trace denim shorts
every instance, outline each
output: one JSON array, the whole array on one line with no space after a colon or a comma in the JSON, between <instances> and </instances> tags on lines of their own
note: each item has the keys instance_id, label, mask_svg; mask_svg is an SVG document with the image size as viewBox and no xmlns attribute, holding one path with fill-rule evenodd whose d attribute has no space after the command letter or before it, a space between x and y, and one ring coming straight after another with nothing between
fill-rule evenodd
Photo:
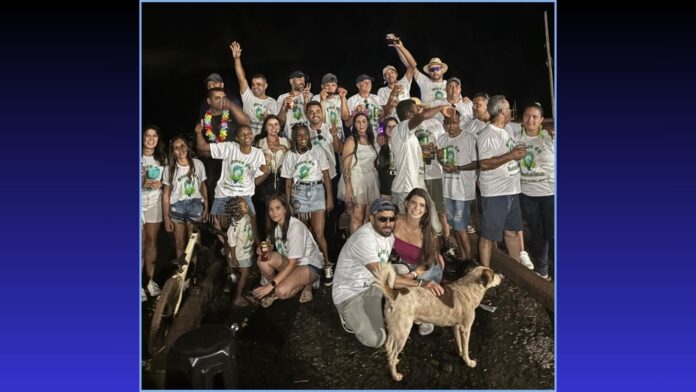
<instances>
[{"instance_id":1,"label":"denim shorts","mask_svg":"<svg viewBox=\"0 0 696 392\"><path fill-rule=\"evenodd\" d=\"M318 181L310 183L299 182L292 185L291 204L295 213L304 213L325 210L325 193L323 181Z\"/></svg>"},{"instance_id":2,"label":"denim shorts","mask_svg":"<svg viewBox=\"0 0 696 392\"><path fill-rule=\"evenodd\" d=\"M466 230L470 222L470 207L471 201L455 200L447 198L443 198L443 203L447 218L447 222L454 227L455 230Z\"/></svg>"},{"instance_id":3,"label":"denim shorts","mask_svg":"<svg viewBox=\"0 0 696 392\"><path fill-rule=\"evenodd\" d=\"M229 197L215 198L210 213L210 215L223 215L225 212L224 208L226 204L233 196L227 196ZM249 208L249 214L253 216L255 213L255 209L252 201L251 196L246 196L240 196L246 201Z\"/></svg>"},{"instance_id":4,"label":"denim shorts","mask_svg":"<svg viewBox=\"0 0 696 392\"><path fill-rule=\"evenodd\" d=\"M173 213L184 216L198 222L201 220L203 212L203 201L200 199L187 199L178 201L170 206L170 214ZM184 223L184 220L175 218L172 216L171 218L173 222L178 223Z\"/></svg>"},{"instance_id":5,"label":"denim shorts","mask_svg":"<svg viewBox=\"0 0 696 392\"><path fill-rule=\"evenodd\" d=\"M483 208L482 227L481 235L485 238L492 241L503 241L503 231L519 231L523 229L521 210L518 193L513 195L509 195L489 197L481 197L481 203Z\"/></svg>"},{"instance_id":6,"label":"denim shorts","mask_svg":"<svg viewBox=\"0 0 696 392\"><path fill-rule=\"evenodd\" d=\"M442 279L443 275L443 271L439 264L434 264L425 272L418 276L417 280L428 281L434 281L439 283Z\"/></svg>"}]
</instances>

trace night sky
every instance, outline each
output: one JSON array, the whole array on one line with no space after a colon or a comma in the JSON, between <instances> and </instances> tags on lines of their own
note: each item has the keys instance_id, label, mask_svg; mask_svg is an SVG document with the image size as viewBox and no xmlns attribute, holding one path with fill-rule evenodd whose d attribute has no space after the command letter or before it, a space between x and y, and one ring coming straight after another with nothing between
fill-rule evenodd
<instances>
[{"instance_id":1,"label":"night sky","mask_svg":"<svg viewBox=\"0 0 696 392\"><path fill-rule=\"evenodd\" d=\"M254 73L264 73L270 83L266 94L275 98L289 90L288 75L295 70L301 70L310 75L313 93L319 93L321 76L328 72L336 74L340 85L347 88L350 96L356 93L355 77L365 72L374 78L372 94L384 85L380 70L387 64L397 66L400 78L405 70L394 49L386 45L384 37L390 31L400 36L417 61L419 70L432 57L438 57L450 67L444 78L456 76L463 80L462 94L469 96L478 91L506 95L512 104L516 101L519 107L528 102L539 101L550 112L550 97L546 56L543 12L548 11L552 57L555 43L553 4L324 4L162 4L144 3L142 9L142 122L158 124L167 136L191 131L197 119L200 104L205 95L203 80L210 72L217 72L223 76L228 94L240 96L229 46L231 41L239 41L243 49L242 60L249 81ZM420 96L415 81L410 92L414 96Z\"/></svg>"}]
</instances>

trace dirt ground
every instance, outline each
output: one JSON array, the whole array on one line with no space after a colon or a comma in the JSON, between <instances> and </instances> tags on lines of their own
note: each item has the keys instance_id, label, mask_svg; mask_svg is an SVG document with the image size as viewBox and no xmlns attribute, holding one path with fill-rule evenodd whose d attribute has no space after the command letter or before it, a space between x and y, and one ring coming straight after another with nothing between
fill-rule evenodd
<instances>
[{"instance_id":1,"label":"dirt ground","mask_svg":"<svg viewBox=\"0 0 696 392\"><path fill-rule=\"evenodd\" d=\"M468 368L457 355L451 329L438 327L430 336L420 336L415 326L400 358L398 368L405 378L398 383L391 380L384 349L373 349L361 345L354 336L343 330L331 298L330 288L323 286L314 292L314 301L300 305L297 298L277 301L267 309L256 306L244 309L232 307L229 293L217 296L205 314L204 323L229 325L237 322L240 326L238 352L241 388L248 389L553 389L555 372L553 316L509 280L504 279L501 285L488 291L482 303L497 307L494 313L478 308L471 335L470 356L479 362L475 369ZM150 362L147 352L147 332L155 299L150 299L142 307L143 329L143 389L164 389L164 373ZM454 279L454 272L449 270L445 278Z\"/></svg>"}]
</instances>

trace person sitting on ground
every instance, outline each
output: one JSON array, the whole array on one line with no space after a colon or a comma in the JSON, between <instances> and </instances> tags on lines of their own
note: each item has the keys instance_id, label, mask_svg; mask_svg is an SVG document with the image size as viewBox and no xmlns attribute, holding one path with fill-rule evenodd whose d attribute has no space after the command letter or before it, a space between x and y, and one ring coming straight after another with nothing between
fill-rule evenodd
<instances>
[{"instance_id":1,"label":"person sitting on ground","mask_svg":"<svg viewBox=\"0 0 696 392\"><path fill-rule=\"evenodd\" d=\"M310 232L304 224L292 215L292 209L286 198L281 195L275 195L268 199L268 213L270 217L271 224L268 230L268 238L270 242L270 247L276 249L267 252L265 261L261 249L257 247L257 264L262 275L261 285L252 291L255 298L262 299L261 306L268 307L277 299L285 299L293 297L301 290L300 303L307 302L313 300L312 289L313 284L318 284L323 264L323 256Z\"/></svg>"},{"instance_id":2,"label":"person sitting on ground","mask_svg":"<svg viewBox=\"0 0 696 392\"><path fill-rule=\"evenodd\" d=\"M252 264L254 238L251 223L251 218L249 214L249 208L244 198L240 197L233 197L225 204L225 212L229 221L229 228L227 232L227 245L230 247L225 251L228 264L228 272L233 283L236 279L233 277L234 269L239 268L240 274L239 279L236 281L237 285L233 302L234 306L248 306L249 302L243 297L243 291L250 273L250 268Z\"/></svg>"},{"instance_id":3,"label":"person sitting on ground","mask_svg":"<svg viewBox=\"0 0 696 392\"><path fill-rule=\"evenodd\" d=\"M444 260L439 251L439 245L437 236L432 227L431 220L429 197L426 191L421 188L414 188L407 196L405 202L406 209L405 214L400 215L394 229L394 252L403 263L397 271L403 279L410 279L416 282L422 281L423 287L429 287L441 288L439 283L442 279L445 265ZM428 335L433 331L434 325L422 322L419 326L419 334Z\"/></svg>"}]
</instances>

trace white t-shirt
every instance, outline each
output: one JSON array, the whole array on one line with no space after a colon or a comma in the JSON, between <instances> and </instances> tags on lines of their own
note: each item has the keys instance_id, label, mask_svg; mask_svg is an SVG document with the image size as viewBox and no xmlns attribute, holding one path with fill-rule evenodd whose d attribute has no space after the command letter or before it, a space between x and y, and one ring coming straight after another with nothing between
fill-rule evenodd
<instances>
[{"instance_id":1,"label":"white t-shirt","mask_svg":"<svg viewBox=\"0 0 696 392\"><path fill-rule=\"evenodd\" d=\"M329 130L329 126L323 123L320 129L320 134L323 140L319 140L317 131L310 128L310 137L312 145L312 149L317 148L321 148L324 153L329 165L329 176L333 179L337 175L336 168L336 159L333 147L333 136Z\"/></svg>"},{"instance_id":2,"label":"white t-shirt","mask_svg":"<svg viewBox=\"0 0 696 392\"><path fill-rule=\"evenodd\" d=\"M292 110L288 108L286 111L286 119L284 128L286 136L292 141L292 134L291 127L297 123L303 123L308 125L308 121L305 115L304 108L304 95L301 94L294 97L294 106ZM279 116L284 100L290 93L285 93L277 98L277 111Z\"/></svg>"},{"instance_id":3,"label":"white t-shirt","mask_svg":"<svg viewBox=\"0 0 696 392\"><path fill-rule=\"evenodd\" d=\"M330 98L324 101L323 103L325 111L324 112L324 123L329 127L334 126L337 128L339 137L343 140L345 138L344 134L343 125L341 114L341 98L336 94ZM321 102L321 96L319 94L312 96L312 101Z\"/></svg>"},{"instance_id":4,"label":"white t-shirt","mask_svg":"<svg viewBox=\"0 0 696 392\"><path fill-rule=\"evenodd\" d=\"M481 196L489 197L518 194L521 192L520 179L520 169L517 161L513 160L491 170L481 170L479 178L479 186L481 190ZM501 129L490 124L483 130L482 130L477 141L479 160L487 159L500 156L509 152L515 147L515 141L505 129Z\"/></svg>"},{"instance_id":5,"label":"white t-shirt","mask_svg":"<svg viewBox=\"0 0 696 392\"><path fill-rule=\"evenodd\" d=\"M554 141L550 136L547 131L542 129L536 137L531 137L522 132L520 137L516 140L526 143L527 153L524 158L520 160L521 176L521 187L522 191L525 195L537 197L554 195L555 177L555 150Z\"/></svg>"},{"instance_id":6,"label":"white t-shirt","mask_svg":"<svg viewBox=\"0 0 696 392\"><path fill-rule=\"evenodd\" d=\"M471 118L468 122L467 121L461 129L472 134L476 139L480 135L481 131L487 127L488 123L475 118Z\"/></svg>"},{"instance_id":7,"label":"white t-shirt","mask_svg":"<svg viewBox=\"0 0 696 392\"><path fill-rule=\"evenodd\" d=\"M377 133L379 129L379 118L383 111L380 98L374 94L370 94L367 99L362 97L358 94L355 94L347 100L348 109L351 114L357 106L362 104L367 109L368 117L376 140Z\"/></svg>"},{"instance_id":8,"label":"white t-shirt","mask_svg":"<svg viewBox=\"0 0 696 392\"><path fill-rule=\"evenodd\" d=\"M323 268L323 256L311 233L303 223L296 218L291 216L289 223L286 240L281 242L280 239L282 235L282 229L280 225L276 226L275 232L276 242L274 245L276 250L282 255L289 259L298 259L298 265L313 265L320 269Z\"/></svg>"},{"instance_id":9,"label":"white t-shirt","mask_svg":"<svg viewBox=\"0 0 696 392\"><path fill-rule=\"evenodd\" d=\"M437 147L437 142L440 136L446 133L441 122L433 118L431 118L423 121L414 131L414 133L419 142L423 139L428 140L428 143L432 143ZM442 170L441 166L437 160L434 154L430 164L425 165L425 180L439 179L442 178Z\"/></svg>"},{"instance_id":10,"label":"white t-shirt","mask_svg":"<svg viewBox=\"0 0 696 392\"><path fill-rule=\"evenodd\" d=\"M519 123L510 122L506 125L505 129L508 133L513 139L518 140L522 132L522 125Z\"/></svg>"},{"instance_id":11,"label":"white t-shirt","mask_svg":"<svg viewBox=\"0 0 696 392\"><path fill-rule=\"evenodd\" d=\"M403 78L397 81L397 83L403 86L398 98L399 102L410 98L411 81L405 76ZM379 89L377 94L380 100L381 105L385 106L393 89L387 85ZM396 107L395 106L387 116L392 117L398 118L396 111Z\"/></svg>"},{"instance_id":12,"label":"white t-shirt","mask_svg":"<svg viewBox=\"0 0 696 392\"><path fill-rule=\"evenodd\" d=\"M282 149L278 149L274 154L268 146L267 138L263 138L259 140L259 147L265 155L267 154L271 156L271 160L272 161L268 162L270 171L276 173L278 168L281 166L285 153ZM290 148L290 144L287 138L279 137L279 144L286 147L288 149Z\"/></svg>"},{"instance_id":13,"label":"white t-shirt","mask_svg":"<svg viewBox=\"0 0 696 392\"><path fill-rule=\"evenodd\" d=\"M164 167L155 160L153 156L146 156L142 155L142 165L145 169L145 176L147 180L161 181L164 171ZM162 193L162 189L141 188L141 197L143 209L154 206L161 201L160 197Z\"/></svg>"},{"instance_id":14,"label":"white t-shirt","mask_svg":"<svg viewBox=\"0 0 696 392\"><path fill-rule=\"evenodd\" d=\"M250 88L247 88L242 95L243 112L249 116L251 122L250 126L254 136L258 135L261 131L262 124L265 116L269 114L276 114L279 109L276 100L270 97L263 100L254 96Z\"/></svg>"},{"instance_id":15,"label":"white t-shirt","mask_svg":"<svg viewBox=\"0 0 696 392\"><path fill-rule=\"evenodd\" d=\"M260 168L267 163L262 151L255 147L251 147L251 151L247 156L241 152L239 144L232 142L222 142L224 143L210 144L211 156L215 159L223 159L221 176L217 183L215 191L215 198L219 198L231 196L252 196L255 191L255 178L264 175Z\"/></svg>"},{"instance_id":16,"label":"white t-shirt","mask_svg":"<svg viewBox=\"0 0 696 392\"><path fill-rule=\"evenodd\" d=\"M228 243L230 247L235 247L235 253L237 260L241 260L250 259L253 254L253 232L249 216L245 215L236 225L231 224L227 232Z\"/></svg>"},{"instance_id":17,"label":"white t-shirt","mask_svg":"<svg viewBox=\"0 0 696 392\"><path fill-rule=\"evenodd\" d=\"M415 76L415 80L419 87L421 92L421 103L431 106L431 102L446 99L447 96L446 91L446 80L435 83L430 78L416 69Z\"/></svg>"},{"instance_id":18,"label":"white t-shirt","mask_svg":"<svg viewBox=\"0 0 696 392\"><path fill-rule=\"evenodd\" d=\"M286 153L281 170L281 177L286 178L293 178L293 183L302 182L311 182L323 180L322 170L329 170L329 164L323 150L313 148L302 154L296 152L291 150Z\"/></svg>"},{"instance_id":19,"label":"white t-shirt","mask_svg":"<svg viewBox=\"0 0 696 392\"><path fill-rule=\"evenodd\" d=\"M443 161L447 164L458 166L463 166L477 160L476 151L476 138L470 133L462 131L456 137L451 138L448 133L442 134L438 140L438 147L446 150L442 152L445 154ZM443 197L449 199L466 201L475 199L475 194L476 174L475 170L468 170L455 173L448 173L443 171Z\"/></svg>"},{"instance_id":20,"label":"white t-shirt","mask_svg":"<svg viewBox=\"0 0 696 392\"><path fill-rule=\"evenodd\" d=\"M207 179L204 165L200 160L193 158L193 164L195 171L189 179L189 166L182 166L176 163L176 169L174 175L175 180L173 185L169 177L169 168L165 168L162 182L163 184L172 186L170 197L170 203L173 204L181 200L194 199L198 199L203 200L203 196L200 192L200 184Z\"/></svg>"},{"instance_id":21,"label":"white t-shirt","mask_svg":"<svg viewBox=\"0 0 696 392\"><path fill-rule=\"evenodd\" d=\"M460 117L459 128L463 130L467 123L470 122L473 117L473 104L470 100L468 103L464 103L463 99L459 98L461 99L456 103L454 105L455 110L459 113ZM430 104L431 107L439 105L452 105L446 98L443 100L435 101ZM443 122L445 117L441 113L437 113L433 118L437 119L438 121Z\"/></svg>"},{"instance_id":22,"label":"white t-shirt","mask_svg":"<svg viewBox=\"0 0 696 392\"><path fill-rule=\"evenodd\" d=\"M408 119L398 124L393 130L391 144L392 150L394 154L396 174L392 186L392 192L406 193L417 187L425 189L425 179L424 166L419 142L415 135L415 130L408 129Z\"/></svg>"},{"instance_id":23,"label":"white t-shirt","mask_svg":"<svg viewBox=\"0 0 696 392\"><path fill-rule=\"evenodd\" d=\"M374 281L374 277L366 265L377 262L387 263L394 241L393 234L388 237L381 236L373 229L372 224L369 222L363 225L350 236L340 252L335 270L332 291L333 304L338 304L355 296L368 289Z\"/></svg>"}]
</instances>

